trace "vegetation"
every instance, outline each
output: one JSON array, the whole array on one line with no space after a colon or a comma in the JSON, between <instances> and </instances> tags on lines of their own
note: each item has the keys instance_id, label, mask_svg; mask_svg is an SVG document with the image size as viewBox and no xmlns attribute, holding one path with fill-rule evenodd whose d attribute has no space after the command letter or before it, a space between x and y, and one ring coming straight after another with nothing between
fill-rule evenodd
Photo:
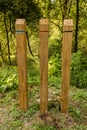
<instances>
[{"instance_id":1,"label":"vegetation","mask_svg":"<svg viewBox=\"0 0 87 130\"><path fill-rule=\"evenodd\" d=\"M18 101L18 91L14 89L10 91L2 93L0 93L0 129L3 130L3 129L8 130L37 130L35 129L41 130L43 127L43 130L75 130L73 129L80 130L86 130L87 128L87 94L86 89L80 89L75 87L71 87L70 96L71 94L70 104L69 113L64 114L60 112L59 103L59 101L57 97L59 95L60 89L56 88L53 86L49 87L49 97L50 99L48 109L49 111L43 116L40 114L39 109L40 109L39 104L39 87L37 86L33 86L29 92L29 100L28 111L24 112L23 112L19 110Z\"/></svg>"},{"instance_id":2,"label":"vegetation","mask_svg":"<svg viewBox=\"0 0 87 130\"><path fill-rule=\"evenodd\" d=\"M63 130L86 130L87 128L87 92L86 94L87 88L87 45L86 47L87 39L87 1L85 0L45 0L0 0L0 59L0 130L42 130L40 129L47 130L58 130L56 129ZM28 111L24 113L18 109L18 80L17 61L16 50L15 27L15 22L17 18L26 18L26 29L31 50L34 56L32 56L30 50L27 53L28 71L27 69L29 88L29 93L28 91L29 99L29 107ZM61 51L62 45L63 23L64 19L73 19L74 26L73 29L73 45L72 49L71 68L71 72L70 77L71 75L70 84L71 88L70 97L71 95L70 103L69 114L60 114L60 105L58 97L60 95L61 77ZM49 21L49 50L48 59L49 57L48 66L48 75L49 97L50 99L49 104L48 113L42 117L39 112L39 96L40 72L38 48L39 38L39 19L48 17ZM28 44L27 47L28 50Z\"/></svg>"},{"instance_id":3,"label":"vegetation","mask_svg":"<svg viewBox=\"0 0 87 130\"><path fill-rule=\"evenodd\" d=\"M71 73L71 85L74 86L81 88L87 88L87 79L86 81L87 77L87 65L86 61L87 61L86 57L85 57L83 52L79 50L79 51L76 52L78 53L73 53L72 58Z\"/></svg>"}]
</instances>

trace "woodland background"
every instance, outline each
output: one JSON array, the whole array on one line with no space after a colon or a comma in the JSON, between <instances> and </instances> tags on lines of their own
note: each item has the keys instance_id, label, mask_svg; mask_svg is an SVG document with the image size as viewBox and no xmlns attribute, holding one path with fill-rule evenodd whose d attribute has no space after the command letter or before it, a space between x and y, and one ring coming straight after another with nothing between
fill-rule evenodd
<instances>
[{"instance_id":1,"label":"woodland background","mask_svg":"<svg viewBox=\"0 0 87 130\"><path fill-rule=\"evenodd\" d=\"M0 128L2 130L26 130L42 130L40 129L47 130L75 130L73 129L80 130L86 130L87 128L87 70L87 0L0 0L0 118L1 123ZM48 114L47 118L44 120L45 124L35 124L37 119L35 115L39 110L39 105L35 102L38 97L40 80L39 76L40 71L39 58L38 50L39 38L39 21L41 18L45 18L49 19L49 54L48 69L48 79L49 93L53 94L52 101L49 105L49 111L52 114ZM63 24L64 19L73 19L73 41L71 65L71 77L70 81L71 91L72 92L71 97L72 97L70 109L70 115L64 115L58 114L59 110L58 102L55 98L60 90L61 84L61 59ZM20 112L17 108L18 104L17 94L18 90L18 83L17 60L16 46L15 27L15 22L17 18L26 18L27 31L29 43L29 45L26 39L27 46L28 76L29 90L30 88L29 95L30 102L29 106L29 110L25 113ZM34 124L32 129L30 128L31 124ZM47 119L50 117L51 121ZM36 120L33 123L32 120ZM33 54L35 56L32 56L32 52Z\"/></svg>"}]
</instances>

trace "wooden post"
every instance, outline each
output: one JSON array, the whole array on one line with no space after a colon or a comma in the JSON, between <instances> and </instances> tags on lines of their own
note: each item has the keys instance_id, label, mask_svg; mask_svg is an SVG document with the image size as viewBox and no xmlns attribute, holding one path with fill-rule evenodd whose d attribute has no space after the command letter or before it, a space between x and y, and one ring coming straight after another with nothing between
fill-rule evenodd
<instances>
[{"instance_id":1,"label":"wooden post","mask_svg":"<svg viewBox=\"0 0 87 130\"><path fill-rule=\"evenodd\" d=\"M61 94L61 112L65 112L64 113L68 112L69 106L69 94L70 80L70 67L71 55L72 41L72 36L73 22L71 19L65 19L64 22L63 33L63 37L62 52L62 79Z\"/></svg>"},{"instance_id":2,"label":"wooden post","mask_svg":"<svg viewBox=\"0 0 87 130\"><path fill-rule=\"evenodd\" d=\"M27 60L26 45L26 35L25 30L26 32L26 26L25 19L17 19L16 22L15 26L16 30L16 35L17 51L17 56L18 72L18 76L19 92L19 106L21 110L26 111L28 107L28 91L27 76Z\"/></svg>"},{"instance_id":3,"label":"wooden post","mask_svg":"<svg viewBox=\"0 0 87 130\"><path fill-rule=\"evenodd\" d=\"M48 19L41 19L40 22L40 42L39 47L40 61L40 110L41 114L44 114L48 109Z\"/></svg>"}]
</instances>

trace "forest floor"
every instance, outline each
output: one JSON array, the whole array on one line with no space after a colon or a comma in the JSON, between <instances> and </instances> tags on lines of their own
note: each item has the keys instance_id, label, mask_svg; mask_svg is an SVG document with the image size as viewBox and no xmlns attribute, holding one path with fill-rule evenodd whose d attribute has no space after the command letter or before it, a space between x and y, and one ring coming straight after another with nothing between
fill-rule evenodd
<instances>
[{"instance_id":1,"label":"forest floor","mask_svg":"<svg viewBox=\"0 0 87 130\"><path fill-rule=\"evenodd\" d=\"M49 87L49 100L48 111L46 114L42 115L41 116L39 109L40 111L39 103L40 105L39 94L39 87L37 86L33 86L29 92L28 94L29 96L29 104L28 111L24 112L23 112L19 110L18 101L18 92L17 90L13 90L5 93L0 94L0 130L87 130L87 90L85 89L80 89L73 87L71 88L70 93L70 103L69 112L65 114L60 112L60 106L59 97L60 89L54 87Z\"/></svg>"}]
</instances>

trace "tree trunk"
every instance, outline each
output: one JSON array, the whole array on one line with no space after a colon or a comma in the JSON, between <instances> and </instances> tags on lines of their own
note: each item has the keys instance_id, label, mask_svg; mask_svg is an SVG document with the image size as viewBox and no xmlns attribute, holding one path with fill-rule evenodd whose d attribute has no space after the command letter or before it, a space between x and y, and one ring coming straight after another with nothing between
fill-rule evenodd
<instances>
[{"instance_id":1,"label":"tree trunk","mask_svg":"<svg viewBox=\"0 0 87 130\"><path fill-rule=\"evenodd\" d=\"M2 67L4 64L4 58L2 52L2 47L0 42L0 54L2 63Z\"/></svg>"},{"instance_id":2,"label":"tree trunk","mask_svg":"<svg viewBox=\"0 0 87 130\"><path fill-rule=\"evenodd\" d=\"M64 20L67 16L67 12L68 8L67 9L68 0L64 0L63 8L63 12L62 16L63 22Z\"/></svg>"},{"instance_id":3,"label":"tree trunk","mask_svg":"<svg viewBox=\"0 0 87 130\"><path fill-rule=\"evenodd\" d=\"M5 12L4 15L4 22L6 34L7 41L8 51L8 55L9 65L11 65L11 64L10 51L10 50L9 37L7 26Z\"/></svg>"},{"instance_id":4,"label":"tree trunk","mask_svg":"<svg viewBox=\"0 0 87 130\"><path fill-rule=\"evenodd\" d=\"M77 52L78 48L78 33L79 27L78 29L79 25L79 0L77 0L76 3L76 26L75 35L75 39L74 52Z\"/></svg>"}]
</instances>

